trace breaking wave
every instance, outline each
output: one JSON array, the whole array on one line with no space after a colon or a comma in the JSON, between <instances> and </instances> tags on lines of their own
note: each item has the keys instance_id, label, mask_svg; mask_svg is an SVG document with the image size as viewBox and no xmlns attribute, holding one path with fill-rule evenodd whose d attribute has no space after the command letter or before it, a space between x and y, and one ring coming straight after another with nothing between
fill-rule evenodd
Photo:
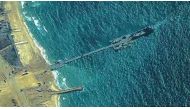
<instances>
[{"instance_id":1,"label":"breaking wave","mask_svg":"<svg viewBox=\"0 0 190 109\"><path fill-rule=\"evenodd\" d=\"M47 35L46 32L47 34L47 30L44 25L42 25L38 19L34 17L31 17L35 25L42 35L45 36Z\"/></svg>"},{"instance_id":2,"label":"breaking wave","mask_svg":"<svg viewBox=\"0 0 190 109\"><path fill-rule=\"evenodd\" d=\"M49 66L51 63L48 58L47 53L46 55L46 51L39 43L33 36L31 32L29 30L28 26L26 24L26 22L24 22L26 28L27 28L28 32L30 35L33 41L36 46L40 51L40 52L41 55ZM61 89L61 85L58 81L58 77L59 73L58 71L52 71L55 81L58 87Z\"/></svg>"}]
</instances>

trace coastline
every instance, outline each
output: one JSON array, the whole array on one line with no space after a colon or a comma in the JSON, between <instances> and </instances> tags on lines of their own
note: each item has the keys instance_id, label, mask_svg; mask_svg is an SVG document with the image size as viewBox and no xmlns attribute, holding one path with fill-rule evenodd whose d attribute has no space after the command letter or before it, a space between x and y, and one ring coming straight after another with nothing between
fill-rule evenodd
<instances>
[{"instance_id":1,"label":"coastline","mask_svg":"<svg viewBox=\"0 0 190 109\"><path fill-rule=\"evenodd\" d=\"M16 46L18 53L20 57L20 60L23 66L27 66L33 74L29 75L28 78L29 79L33 78L36 81L31 81L33 82L31 86L30 85L27 87L31 87L36 86L37 83L42 82L39 78L40 75L43 70L48 68L48 60L46 60L44 56L43 57L45 51L43 51L43 49L33 37L24 21L23 17L19 10L20 6L19 2L14 2L8 1L6 2L5 3L4 1L6 10L11 11L8 13L8 17L11 28L19 28L20 30L20 32L16 32L14 31L12 32L14 41L16 42L23 41L23 40L28 42L28 44L26 45ZM56 75L52 72L48 72L48 76L47 74L43 79L49 81L46 86L50 89L55 91L59 91L60 90L56 83ZM59 106L59 95L53 95L49 98L50 99L45 101L45 106ZM31 104L32 106L36 104ZM26 84L30 84L28 83L23 83Z\"/></svg>"}]
</instances>

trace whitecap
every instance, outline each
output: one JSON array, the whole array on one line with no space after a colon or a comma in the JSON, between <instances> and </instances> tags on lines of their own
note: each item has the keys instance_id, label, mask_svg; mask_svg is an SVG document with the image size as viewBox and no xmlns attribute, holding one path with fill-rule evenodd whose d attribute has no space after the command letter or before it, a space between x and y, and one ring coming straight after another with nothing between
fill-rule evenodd
<instances>
[{"instance_id":1,"label":"whitecap","mask_svg":"<svg viewBox=\"0 0 190 109\"><path fill-rule=\"evenodd\" d=\"M57 78L56 84L57 83L59 88L62 89L68 89L70 87L68 87L66 82L66 78L62 77L58 77L60 78ZM56 76L59 76L59 72L58 75Z\"/></svg>"},{"instance_id":2,"label":"whitecap","mask_svg":"<svg viewBox=\"0 0 190 109\"><path fill-rule=\"evenodd\" d=\"M44 29L44 26L41 25L40 21L36 18L35 17L31 17L34 23L34 24L37 28L44 37L46 35L46 32L47 30ZM43 27L43 28L42 28Z\"/></svg>"},{"instance_id":3,"label":"whitecap","mask_svg":"<svg viewBox=\"0 0 190 109\"><path fill-rule=\"evenodd\" d=\"M43 26L44 30L47 32L48 32L45 26Z\"/></svg>"},{"instance_id":4,"label":"whitecap","mask_svg":"<svg viewBox=\"0 0 190 109\"><path fill-rule=\"evenodd\" d=\"M26 15L27 12L23 11L23 15Z\"/></svg>"},{"instance_id":5,"label":"whitecap","mask_svg":"<svg viewBox=\"0 0 190 109\"><path fill-rule=\"evenodd\" d=\"M63 78L62 81L63 84L62 84L64 88L67 88L65 89L69 88L66 83L66 78Z\"/></svg>"},{"instance_id":6,"label":"whitecap","mask_svg":"<svg viewBox=\"0 0 190 109\"><path fill-rule=\"evenodd\" d=\"M40 52L43 58L45 59L46 63L48 63L50 65L51 64L48 59L48 55L47 57L46 52L44 48L39 44L35 38L33 38L33 40L35 44L40 50Z\"/></svg>"},{"instance_id":7,"label":"whitecap","mask_svg":"<svg viewBox=\"0 0 190 109\"><path fill-rule=\"evenodd\" d=\"M27 28L28 32L31 37L33 41L36 46L40 51L41 56L43 57L47 64L51 65L51 64L46 53L46 51L38 42L33 36L31 32L28 30L30 30L26 24L26 22L24 22L25 27ZM25 16L27 20L31 20L32 21L33 20L35 25L38 27L38 30L41 26L39 20L34 17ZM52 71L53 75L55 81L57 86L61 89L60 85L58 81L58 77L59 73L58 71ZM60 104L58 101L58 106L60 106ZM47 30L44 25L44 30L45 28L47 32ZM66 79L64 79L62 80L66 81ZM67 87L66 83L67 82L64 83Z\"/></svg>"},{"instance_id":8,"label":"whitecap","mask_svg":"<svg viewBox=\"0 0 190 109\"><path fill-rule=\"evenodd\" d=\"M28 16L27 16L24 14L27 21L32 21L32 18Z\"/></svg>"},{"instance_id":9,"label":"whitecap","mask_svg":"<svg viewBox=\"0 0 190 109\"><path fill-rule=\"evenodd\" d=\"M21 7L24 8L24 6L25 2L23 1L21 1Z\"/></svg>"},{"instance_id":10,"label":"whitecap","mask_svg":"<svg viewBox=\"0 0 190 109\"><path fill-rule=\"evenodd\" d=\"M35 8L40 6L41 5L40 2L36 1L32 1L31 0L32 4L31 6Z\"/></svg>"},{"instance_id":11,"label":"whitecap","mask_svg":"<svg viewBox=\"0 0 190 109\"><path fill-rule=\"evenodd\" d=\"M66 100L66 98L64 97L62 97L62 100Z\"/></svg>"},{"instance_id":12,"label":"whitecap","mask_svg":"<svg viewBox=\"0 0 190 109\"><path fill-rule=\"evenodd\" d=\"M35 26L39 28L41 26L39 22L39 20L34 17L32 17L32 18L34 22Z\"/></svg>"},{"instance_id":13,"label":"whitecap","mask_svg":"<svg viewBox=\"0 0 190 109\"><path fill-rule=\"evenodd\" d=\"M58 79L59 73L56 69L55 71L52 71L52 72L54 76L55 81L57 85L59 88L60 89L62 89L60 85Z\"/></svg>"}]
</instances>

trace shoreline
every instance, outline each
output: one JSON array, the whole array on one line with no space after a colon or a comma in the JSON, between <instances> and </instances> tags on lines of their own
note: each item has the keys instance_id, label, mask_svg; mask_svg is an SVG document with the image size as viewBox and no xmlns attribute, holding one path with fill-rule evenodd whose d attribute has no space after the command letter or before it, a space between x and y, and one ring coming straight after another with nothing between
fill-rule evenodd
<instances>
[{"instance_id":1,"label":"shoreline","mask_svg":"<svg viewBox=\"0 0 190 109\"><path fill-rule=\"evenodd\" d=\"M39 50L41 55L48 65L52 64L51 63L48 58L47 53L46 55L46 51L40 44L33 36L28 27L25 21L24 21L23 22L25 26L28 31L28 33L31 37L35 45ZM56 69L55 71L51 71L53 75L54 79L54 81L56 85L59 89L61 89L61 85L60 87L58 81L57 83L58 72ZM24 18L23 14L20 13L20 15L23 19L23 21L24 19L23 16ZM21 0L20 5L24 5L24 2L23 4ZM19 7L23 8L25 7L21 6ZM58 99L58 103L59 105L59 101ZM56 90L56 88L53 89Z\"/></svg>"},{"instance_id":2,"label":"shoreline","mask_svg":"<svg viewBox=\"0 0 190 109\"><path fill-rule=\"evenodd\" d=\"M46 51L39 43L33 36L28 27L25 21L23 21L23 22L25 26L28 31L28 33L31 37L35 45L39 50L41 55L48 65L50 65L51 64L49 60L48 59L48 55L47 57ZM57 71L50 71L52 72L55 84L59 89L61 89L57 82L57 75L58 77ZM56 103L56 107L59 107L60 105L60 101L59 103L60 99L59 101L60 97L61 96L58 96L53 98L54 99ZM57 91L58 91L58 89L52 85L51 88L52 89L53 89ZM22 15L23 20L24 20L23 16L24 18L23 14L20 13L21 17Z\"/></svg>"},{"instance_id":3,"label":"shoreline","mask_svg":"<svg viewBox=\"0 0 190 109\"><path fill-rule=\"evenodd\" d=\"M30 77L33 78L38 78L38 74L36 73L35 75L35 72L39 72L38 73L44 69L48 68L48 59L45 53L45 49L40 45L34 37L32 37L32 34L27 26L25 21L24 20L23 16L20 11L21 6L20 2L4 2L5 4L6 9L12 11L9 13L8 14L8 18L12 29L13 28L18 26L21 30L21 32L12 32L13 36L14 34L13 40L16 42L20 40L20 39L28 41L29 44L16 47L18 51L18 53L20 57L21 62L23 65L24 66L29 66L32 72L34 71L34 77ZM51 89L57 91L61 90L60 89L56 82L57 76L58 75L53 72L47 72L52 74L46 75L48 76L43 78L48 80L49 78L50 82L47 86ZM54 95L48 100L44 102L47 103L45 106L59 106L59 95ZM40 82L42 81L36 80ZM13 10L15 12L12 12ZM37 83L32 83L35 84Z\"/></svg>"},{"instance_id":4,"label":"shoreline","mask_svg":"<svg viewBox=\"0 0 190 109\"><path fill-rule=\"evenodd\" d=\"M28 33L31 37L35 45L40 51L41 56L42 56L48 65L52 64L51 63L48 58L47 53L46 55L46 51L40 44L33 36L28 27L25 20L24 22L23 20L23 22L25 26L28 31ZM60 88L61 90L61 85L60 87L58 81L57 83L58 71L56 70L54 71L52 71L53 77L54 75L55 82L59 89ZM20 7L23 8L24 8L23 4L24 6L24 1L21 1L20 3ZM23 16L24 18L23 14L20 14L24 20Z\"/></svg>"}]
</instances>

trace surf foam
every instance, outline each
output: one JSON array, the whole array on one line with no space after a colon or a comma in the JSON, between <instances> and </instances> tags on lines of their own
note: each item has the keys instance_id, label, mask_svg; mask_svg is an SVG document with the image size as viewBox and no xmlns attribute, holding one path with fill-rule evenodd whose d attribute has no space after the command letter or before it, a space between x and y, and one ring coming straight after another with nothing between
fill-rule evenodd
<instances>
[{"instance_id":1,"label":"surf foam","mask_svg":"<svg viewBox=\"0 0 190 109\"><path fill-rule=\"evenodd\" d=\"M23 1L21 1L21 7L24 8L24 6L25 2Z\"/></svg>"},{"instance_id":2,"label":"surf foam","mask_svg":"<svg viewBox=\"0 0 190 109\"><path fill-rule=\"evenodd\" d=\"M24 22L24 24L27 29L28 34L30 35L35 45L40 51L40 53L48 65L50 65L51 64L46 53L46 51L38 42L33 36L31 32L29 30L28 25L27 27L26 22ZM59 75L58 71L52 71L54 79L59 88L60 88L60 84L59 83L57 80L58 80L58 73Z\"/></svg>"},{"instance_id":3,"label":"surf foam","mask_svg":"<svg viewBox=\"0 0 190 109\"><path fill-rule=\"evenodd\" d=\"M35 17L31 17L34 23L34 24L40 32L40 34L41 32L43 36L46 36L47 30L44 25L41 24L39 20Z\"/></svg>"},{"instance_id":4,"label":"surf foam","mask_svg":"<svg viewBox=\"0 0 190 109\"><path fill-rule=\"evenodd\" d=\"M51 62L50 62L46 53L46 51L40 44L33 36L25 21L24 20L24 24L27 29L28 34L30 35L35 45L40 51L40 53L48 65L51 65ZM59 74L60 73L56 70L51 72L53 73L53 76L55 81L57 86L59 86L57 87L61 89L65 88L69 88L66 83L66 78L62 77L64 78L58 78ZM28 21L33 21L38 30L44 30L47 34L48 32L45 26L43 26L43 29L39 29L41 28L41 24L40 24L39 20L34 17L30 17L25 14L27 13L22 13L24 14L24 18ZM60 106L60 102L57 102L59 103L56 105ZM58 79L62 79L59 83ZM64 100L67 99L63 97L62 99ZM60 101L60 97L59 96L58 101L59 101ZM24 6L24 3L21 5Z\"/></svg>"}]
</instances>

